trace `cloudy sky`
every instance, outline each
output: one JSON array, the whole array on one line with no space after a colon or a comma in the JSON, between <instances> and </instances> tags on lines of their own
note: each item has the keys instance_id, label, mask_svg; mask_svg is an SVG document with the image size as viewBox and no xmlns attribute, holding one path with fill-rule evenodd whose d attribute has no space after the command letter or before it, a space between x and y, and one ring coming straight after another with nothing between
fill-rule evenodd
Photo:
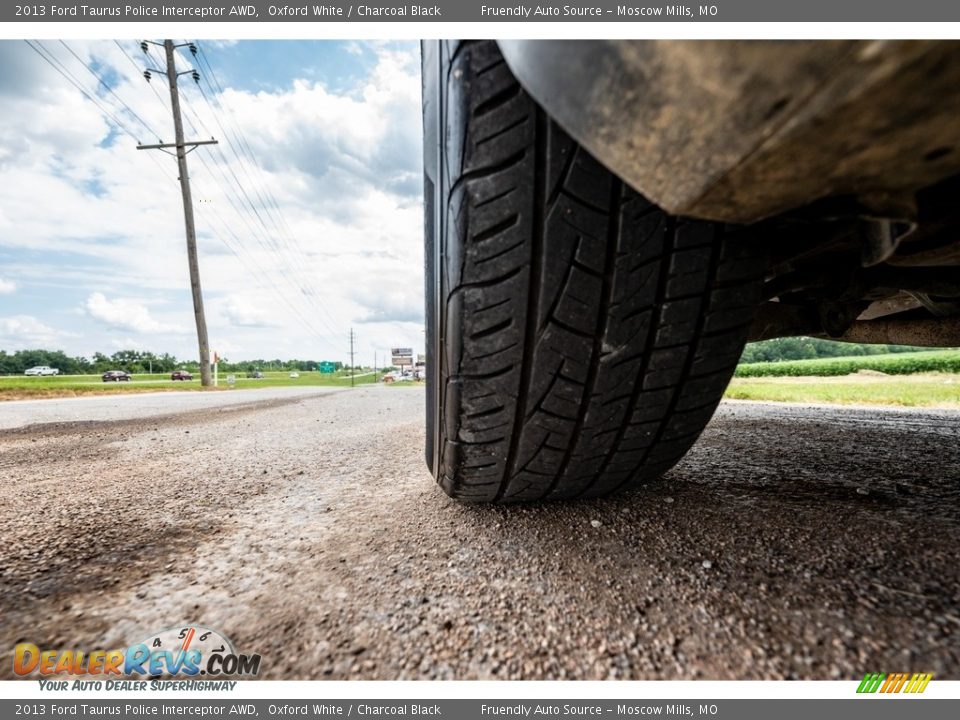
<instances>
[{"instance_id":1,"label":"cloudy sky","mask_svg":"<svg viewBox=\"0 0 960 720\"><path fill-rule=\"evenodd\" d=\"M358 334L359 361L368 364L392 346L407 345L422 350L423 284L419 52L416 44L319 41L201 42L198 58L184 48L178 56L178 71L195 67L202 74L199 85L187 74L180 81L187 139L218 138L219 146L202 146L188 156L197 218L200 267L212 349L233 360L276 357L347 360L349 328ZM173 142L172 124L165 78L142 79L143 66L163 67L161 47L144 56L136 41L0 41L0 243L0 349L59 348L73 356L135 348L194 358L196 345L176 160L160 151L137 151L136 143Z\"/></svg>"}]
</instances>

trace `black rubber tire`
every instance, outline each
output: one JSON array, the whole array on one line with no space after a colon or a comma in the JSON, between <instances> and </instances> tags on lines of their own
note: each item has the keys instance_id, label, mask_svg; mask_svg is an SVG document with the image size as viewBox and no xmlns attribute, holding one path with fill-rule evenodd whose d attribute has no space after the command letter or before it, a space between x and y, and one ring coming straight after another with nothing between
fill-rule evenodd
<instances>
[{"instance_id":1,"label":"black rubber tire","mask_svg":"<svg viewBox=\"0 0 960 720\"><path fill-rule=\"evenodd\" d=\"M425 136L427 332L427 462L441 486L450 496L464 501L502 502L601 496L662 475L688 451L712 416L740 356L759 298L763 262L719 224L671 217L627 187L554 124L518 84L493 41L443 42L423 45Z\"/></svg>"}]
</instances>

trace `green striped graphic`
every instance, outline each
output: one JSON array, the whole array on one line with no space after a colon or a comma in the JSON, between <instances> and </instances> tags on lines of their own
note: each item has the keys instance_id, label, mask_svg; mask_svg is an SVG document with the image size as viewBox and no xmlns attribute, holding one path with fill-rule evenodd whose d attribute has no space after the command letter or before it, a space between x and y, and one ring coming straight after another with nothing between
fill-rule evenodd
<instances>
[{"instance_id":1,"label":"green striped graphic","mask_svg":"<svg viewBox=\"0 0 960 720\"><path fill-rule=\"evenodd\" d=\"M885 673L867 673L858 687L856 693L875 693L879 688L886 677Z\"/></svg>"}]
</instances>

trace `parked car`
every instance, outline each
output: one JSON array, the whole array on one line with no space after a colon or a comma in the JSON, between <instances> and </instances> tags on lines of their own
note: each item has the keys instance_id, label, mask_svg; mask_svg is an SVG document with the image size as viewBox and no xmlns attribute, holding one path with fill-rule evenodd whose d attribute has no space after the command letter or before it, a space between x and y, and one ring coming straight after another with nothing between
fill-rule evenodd
<instances>
[{"instance_id":1,"label":"parked car","mask_svg":"<svg viewBox=\"0 0 960 720\"><path fill-rule=\"evenodd\" d=\"M398 371L393 371L385 374L382 378L381 382L388 384L396 382L401 382L412 381L414 378L412 374Z\"/></svg>"},{"instance_id":2,"label":"parked car","mask_svg":"<svg viewBox=\"0 0 960 720\"><path fill-rule=\"evenodd\" d=\"M255 370L253 371L249 371L245 374L247 378L256 379L260 379L264 378L263 372L259 370Z\"/></svg>"},{"instance_id":3,"label":"parked car","mask_svg":"<svg viewBox=\"0 0 960 720\"><path fill-rule=\"evenodd\" d=\"M427 464L444 492L467 502L511 502L598 497L653 481L674 466L696 442L720 401L747 341L808 335L852 342L954 347L960 338L960 42L932 40L910 42L846 41L441 40L422 42L426 252Z\"/></svg>"},{"instance_id":4,"label":"parked car","mask_svg":"<svg viewBox=\"0 0 960 720\"><path fill-rule=\"evenodd\" d=\"M189 381L193 379L192 374L185 370L174 370L171 374L171 381Z\"/></svg>"},{"instance_id":5,"label":"parked car","mask_svg":"<svg viewBox=\"0 0 960 720\"><path fill-rule=\"evenodd\" d=\"M125 371L121 370L112 370L102 373L102 382L129 382L131 379L131 375Z\"/></svg>"},{"instance_id":6,"label":"parked car","mask_svg":"<svg viewBox=\"0 0 960 720\"><path fill-rule=\"evenodd\" d=\"M299 372L295 371L289 373L289 377L293 379L299 378Z\"/></svg>"},{"instance_id":7,"label":"parked car","mask_svg":"<svg viewBox=\"0 0 960 720\"><path fill-rule=\"evenodd\" d=\"M24 371L24 375L29 376L54 376L59 374L59 369L47 366L34 366Z\"/></svg>"}]
</instances>

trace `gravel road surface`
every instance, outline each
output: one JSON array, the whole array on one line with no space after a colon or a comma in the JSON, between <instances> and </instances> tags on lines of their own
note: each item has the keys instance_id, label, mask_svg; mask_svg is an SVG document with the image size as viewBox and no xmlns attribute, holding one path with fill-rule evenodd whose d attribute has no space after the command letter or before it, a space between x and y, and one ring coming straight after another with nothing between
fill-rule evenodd
<instances>
[{"instance_id":1,"label":"gravel road surface","mask_svg":"<svg viewBox=\"0 0 960 720\"><path fill-rule=\"evenodd\" d=\"M529 678L769 678L858 679L867 671L927 671L941 678L960 678L960 413L725 403L691 454L662 480L621 498L583 503L491 508L453 504L437 489L423 465L422 387L377 387L345 391L174 393L2 404L0 462L0 677L11 677L13 644L28 641L45 648L106 649L125 646L163 628L194 622L219 629L243 652L260 652L266 678Z\"/></svg>"}]
</instances>

